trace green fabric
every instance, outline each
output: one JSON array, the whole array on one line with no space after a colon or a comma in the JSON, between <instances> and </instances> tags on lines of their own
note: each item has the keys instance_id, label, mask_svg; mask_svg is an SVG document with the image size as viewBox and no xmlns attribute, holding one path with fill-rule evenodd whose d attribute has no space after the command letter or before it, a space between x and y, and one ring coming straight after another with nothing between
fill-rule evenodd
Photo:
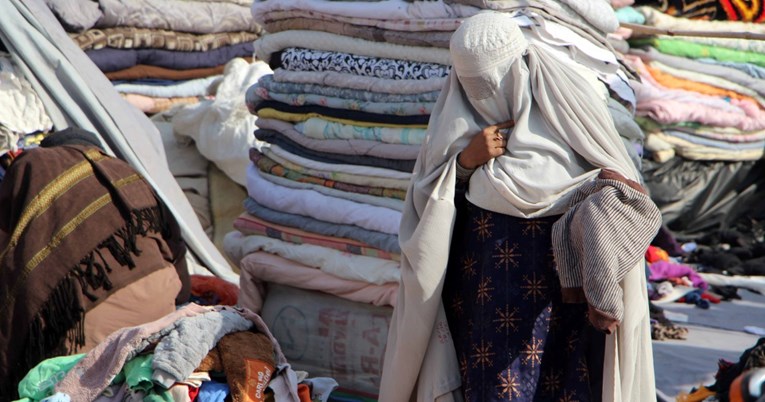
<instances>
[{"instance_id":1,"label":"green fabric","mask_svg":"<svg viewBox=\"0 0 765 402\"><path fill-rule=\"evenodd\" d=\"M24 378L18 383L18 390L21 400L38 401L52 395L55 386L86 354L77 354L46 359L30 370Z\"/></svg>"},{"instance_id":2,"label":"green fabric","mask_svg":"<svg viewBox=\"0 0 765 402\"><path fill-rule=\"evenodd\" d=\"M659 52L672 55L691 58L695 59L700 58L712 58L720 61L724 61L753 64L765 67L765 54L743 51L727 48L705 45L676 39L658 38L652 38L650 39L641 39L630 41L630 45L636 47L649 45L655 47Z\"/></svg>"},{"instance_id":3,"label":"green fabric","mask_svg":"<svg viewBox=\"0 0 765 402\"><path fill-rule=\"evenodd\" d=\"M151 378L153 372L152 368L153 354L146 354L137 356L124 364L123 370L125 377L125 381L131 391L140 391L144 393L144 402L173 402L173 399L169 391L159 386L154 384Z\"/></svg>"}]
</instances>

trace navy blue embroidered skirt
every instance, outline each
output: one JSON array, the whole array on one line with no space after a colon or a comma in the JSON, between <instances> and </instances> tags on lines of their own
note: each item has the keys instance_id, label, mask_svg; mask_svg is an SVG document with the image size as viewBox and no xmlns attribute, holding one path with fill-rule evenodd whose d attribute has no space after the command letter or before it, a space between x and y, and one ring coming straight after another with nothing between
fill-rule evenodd
<instances>
[{"instance_id":1,"label":"navy blue embroidered skirt","mask_svg":"<svg viewBox=\"0 0 765 402\"><path fill-rule=\"evenodd\" d=\"M558 217L523 219L492 212L468 203L466 207L459 209L452 244L443 295L449 326L455 341L466 401L547 401L588 402L601 400L601 393L604 336L589 325L586 314L586 304L565 304L561 302L560 285L555 269L551 245L551 226Z\"/></svg>"}]
</instances>

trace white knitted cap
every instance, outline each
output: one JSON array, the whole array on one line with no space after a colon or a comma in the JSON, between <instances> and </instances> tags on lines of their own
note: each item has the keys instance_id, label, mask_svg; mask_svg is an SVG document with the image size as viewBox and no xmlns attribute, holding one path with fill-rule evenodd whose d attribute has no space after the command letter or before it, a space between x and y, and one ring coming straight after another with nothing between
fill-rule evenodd
<instances>
[{"instance_id":1,"label":"white knitted cap","mask_svg":"<svg viewBox=\"0 0 765 402\"><path fill-rule=\"evenodd\" d=\"M511 16L503 12L486 11L475 15L465 20L452 36L450 43L450 52L452 60L452 65L468 97L478 100L485 99L493 95L498 89L500 82L513 63L521 58L528 46L528 42L524 36L520 28Z\"/></svg>"}]
</instances>

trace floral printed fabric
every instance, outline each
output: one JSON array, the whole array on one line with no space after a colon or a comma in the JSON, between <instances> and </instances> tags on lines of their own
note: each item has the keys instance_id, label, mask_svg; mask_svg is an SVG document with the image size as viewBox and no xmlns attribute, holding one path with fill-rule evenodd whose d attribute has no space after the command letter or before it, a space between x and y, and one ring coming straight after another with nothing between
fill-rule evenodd
<instances>
[{"instance_id":1,"label":"floral printed fabric","mask_svg":"<svg viewBox=\"0 0 765 402\"><path fill-rule=\"evenodd\" d=\"M644 5L649 6L669 15L693 19L754 22L760 23L765 21L765 11L762 0L718 0L714 1L706 0L636 0L635 6Z\"/></svg>"},{"instance_id":2,"label":"floral printed fabric","mask_svg":"<svg viewBox=\"0 0 765 402\"><path fill-rule=\"evenodd\" d=\"M347 53L299 48L285 48L280 55L281 67L290 71L329 71L354 74L361 76L389 79L419 79L442 78L448 76L451 67L442 64L419 62L395 59L355 55Z\"/></svg>"},{"instance_id":3,"label":"floral printed fabric","mask_svg":"<svg viewBox=\"0 0 765 402\"><path fill-rule=\"evenodd\" d=\"M466 210L459 210L443 294L450 330L454 337L466 401L590 401L599 400L604 337L589 326L586 314L587 304L563 304L551 249L551 227L558 217L548 217L528 220L495 213L469 204Z\"/></svg>"}]
</instances>

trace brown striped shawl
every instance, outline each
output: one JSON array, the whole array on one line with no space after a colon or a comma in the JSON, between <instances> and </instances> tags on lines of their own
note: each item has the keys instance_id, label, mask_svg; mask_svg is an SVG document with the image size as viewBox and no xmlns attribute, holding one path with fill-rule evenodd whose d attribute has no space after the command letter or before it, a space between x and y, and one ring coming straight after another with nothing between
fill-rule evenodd
<instances>
[{"instance_id":1,"label":"brown striped shawl","mask_svg":"<svg viewBox=\"0 0 765 402\"><path fill-rule=\"evenodd\" d=\"M586 301L589 305L589 320L596 328L609 333L624 319L623 291L620 284L625 275L642 259L651 241L657 233L662 221L661 213L645 191L639 184L622 176L615 172L603 169L597 179L581 185L569 200L571 207L552 227L553 251L562 289L563 301L576 303Z\"/></svg>"},{"instance_id":2,"label":"brown striped shawl","mask_svg":"<svg viewBox=\"0 0 765 402\"><path fill-rule=\"evenodd\" d=\"M0 189L0 395L14 395L16 384L30 368L46 358L71 352L61 349L65 339L77 347L84 344L84 314L113 292L171 263L175 263L187 293L188 277L184 261L185 248L177 224L161 205L150 185L126 163L103 153L99 148L69 145L29 150L18 158L8 171Z\"/></svg>"}]
</instances>

